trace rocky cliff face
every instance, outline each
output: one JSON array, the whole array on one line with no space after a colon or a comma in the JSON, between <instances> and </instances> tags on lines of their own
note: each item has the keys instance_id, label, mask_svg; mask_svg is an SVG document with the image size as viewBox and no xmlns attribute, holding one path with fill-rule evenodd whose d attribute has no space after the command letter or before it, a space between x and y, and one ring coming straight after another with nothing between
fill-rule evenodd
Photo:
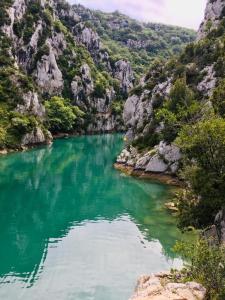
<instances>
[{"instance_id":1,"label":"rocky cliff face","mask_svg":"<svg viewBox=\"0 0 225 300\"><path fill-rule=\"evenodd\" d=\"M187 29L184 29L173 26L168 26L160 24L148 23L143 23L125 16L117 11L113 13L103 13L99 11L92 11L80 5L75 5L74 8L82 21L91 25L97 32L103 44L109 53L112 61L114 62L118 61L118 58L124 60L129 60L136 75L142 75L145 69L152 63L153 59L159 56L164 57L170 57L171 53L176 54L180 52L184 45L194 40L195 38L195 32Z\"/></svg>"},{"instance_id":2,"label":"rocky cliff face","mask_svg":"<svg viewBox=\"0 0 225 300\"><path fill-rule=\"evenodd\" d=\"M189 45L178 59L174 59L167 62L158 62L152 67L146 76L141 79L139 86L132 90L124 106L123 117L127 129L127 133L125 138L128 144L127 149L118 158L117 163L130 164L136 169L140 167L147 172L176 174L179 167L179 160L181 157L177 148L173 143L174 137L168 141L165 132L168 128L168 124L165 124L158 116L159 110L163 108L169 100L171 96L171 92L177 80L183 79L189 91L196 100L196 106L199 102L202 112L195 118L200 118L209 107L212 107L211 98L214 90L225 76L224 71L224 53L225 49L224 38L224 33L225 1L208 1L205 15L205 19L199 30L199 36L200 40L195 43ZM175 154L176 159L168 160L163 154L161 149L165 149L166 153L172 158ZM206 27L210 20L211 24L210 30L207 32ZM176 119L171 126L176 129ZM130 145L131 144L136 148L136 152ZM137 149L142 149L141 153ZM188 108L183 108L184 111Z\"/></svg>"},{"instance_id":3,"label":"rocky cliff face","mask_svg":"<svg viewBox=\"0 0 225 300\"><path fill-rule=\"evenodd\" d=\"M205 12L205 16L204 20L200 26L198 33L198 39L199 39L205 38L209 31L216 28L225 14L225 5L224 0L208 0Z\"/></svg>"},{"instance_id":4,"label":"rocky cliff face","mask_svg":"<svg viewBox=\"0 0 225 300\"><path fill-rule=\"evenodd\" d=\"M1 10L4 17L1 21L1 69L0 84L4 92L1 100L6 103L6 111L14 110L22 119L28 118L32 124L28 131L20 134L20 138L14 143L22 145L41 143L48 141L51 135L47 130L41 130L46 119L46 114L44 106L44 101L56 95L69 98L73 105L78 105L86 114L86 119L84 125L80 130L91 132L98 132L119 130L124 129L120 112L116 115L112 112L113 102L118 100L122 102L125 95L132 88L134 80L133 72L129 62L121 60L112 65L108 53L103 48L99 35L84 23L74 9L64 1L58 0L34 1L16 0L12 1L5 1ZM20 89L18 93L12 89L10 101L8 99L8 85L13 85ZM8 131L1 123L2 129L2 140L8 140ZM13 128L12 121L9 117L8 121ZM30 117L34 117L35 123L31 122ZM8 84L3 80L7 76Z\"/></svg>"},{"instance_id":5,"label":"rocky cliff face","mask_svg":"<svg viewBox=\"0 0 225 300\"><path fill-rule=\"evenodd\" d=\"M104 24L106 14L102 13L98 14L80 5L71 6L64 0L4 0L0 9L2 17L0 23L0 40L1 44L0 57L2 62L0 66L0 90L3 89L2 101L6 104L3 108L4 111L14 111L23 123L23 131L16 125L16 131L20 131L19 135L14 133L15 125L10 115L7 120L9 127L0 122L0 127L2 134L2 147L7 144L8 136L20 136L19 141L16 137L16 144L21 144L25 135L26 144L28 135L38 144L38 139L33 138L36 133L40 132L40 128L44 128L44 137L46 131L46 141L50 136L46 127L48 116L44 107L45 101L50 99L54 96L59 96L69 100L70 105L79 107L85 113L84 120L79 123L80 127L73 130L83 133L88 132L100 132L120 130L124 130L124 125L122 117L122 109L125 99L135 83L135 73L131 65L135 65L126 58L128 53L123 57L114 56L103 37L106 27L99 31L95 24ZM110 28L116 32L132 25L126 16L119 15L116 19L109 22ZM185 36L184 40L179 42L180 46L193 38L194 33L176 28L176 32L182 32ZM19 94L12 87L8 93L9 86L16 86L19 90ZM128 42L126 49L131 48L132 42ZM39 133L41 144L44 140ZM169 30L175 30L172 26ZM9 81L6 84L5 77Z\"/></svg>"}]
</instances>

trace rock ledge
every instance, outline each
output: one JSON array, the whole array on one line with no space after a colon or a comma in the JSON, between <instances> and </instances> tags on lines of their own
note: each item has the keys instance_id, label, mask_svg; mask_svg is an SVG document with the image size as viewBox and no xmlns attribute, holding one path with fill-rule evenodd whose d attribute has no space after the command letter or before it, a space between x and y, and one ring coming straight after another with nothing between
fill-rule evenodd
<instances>
[{"instance_id":1,"label":"rock ledge","mask_svg":"<svg viewBox=\"0 0 225 300\"><path fill-rule=\"evenodd\" d=\"M206 289L201 285L195 282L177 283L171 282L170 275L169 273L160 273L155 275L145 276L141 276L138 281L136 289L134 295L128 300L204 300L206 296Z\"/></svg>"}]
</instances>

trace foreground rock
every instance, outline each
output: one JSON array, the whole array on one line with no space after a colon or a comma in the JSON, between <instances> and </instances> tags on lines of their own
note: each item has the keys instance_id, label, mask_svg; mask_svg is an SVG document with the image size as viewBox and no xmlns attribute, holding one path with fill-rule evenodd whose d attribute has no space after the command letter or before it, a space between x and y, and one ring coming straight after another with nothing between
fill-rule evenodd
<instances>
[{"instance_id":1,"label":"foreground rock","mask_svg":"<svg viewBox=\"0 0 225 300\"><path fill-rule=\"evenodd\" d=\"M155 274L157 275L144 276L140 277L134 295L129 300L204 300L206 296L206 289L201 285L195 282L177 283L171 282L170 278L170 274L166 273Z\"/></svg>"}]
</instances>

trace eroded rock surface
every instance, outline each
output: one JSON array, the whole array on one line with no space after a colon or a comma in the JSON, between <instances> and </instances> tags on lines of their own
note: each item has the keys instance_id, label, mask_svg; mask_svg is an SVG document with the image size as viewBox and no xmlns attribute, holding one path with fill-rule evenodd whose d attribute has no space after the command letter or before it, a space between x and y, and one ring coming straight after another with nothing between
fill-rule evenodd
<instances>
[{"instance_id":1,"label":"eroded rock surface","mask_svg":"<svg viewBox=\"0 0 225 300\"><path fill-rule=\"evenodd\" d=\"M205 16L204 20L201 25L198 32L198 39L200 39L204 38L207 34L209 30L216 28L219 23L220 19L225 16L225 4L224 0L208 0L205 12Z\"/></svg>"},{"instance_id":2,"label":"eroded rock surface","mask_svg":"<svg viewBox=\"0 0 225 300\"><path fill-rule=\"evenodd\" d=\"M181 158L181 154L179 148L173 144L169 145L162 141L159 145L155 146L152 150L142 153L139 153L134 147L130 146L123 150L117 159L117 163L126 165L131 166L136 170L141 170L146 172L157 173L163 173L171 175L175 175L178 170L179 166L179 162Z\"/></svg>"},{"instance_id":3,"label":"eroded rock surface","mask_svg":"<svg viewBox=\"0 0 225 300\"><path fill-rule=\"evenodd\" d=\"M134 295L128 300L204 300L206 295L206 289L201 285L195 282L179 283L175 283L170 281L168 273L161 273L156 275L144 276L140 277Z\"/></svg>"}]
</instances>

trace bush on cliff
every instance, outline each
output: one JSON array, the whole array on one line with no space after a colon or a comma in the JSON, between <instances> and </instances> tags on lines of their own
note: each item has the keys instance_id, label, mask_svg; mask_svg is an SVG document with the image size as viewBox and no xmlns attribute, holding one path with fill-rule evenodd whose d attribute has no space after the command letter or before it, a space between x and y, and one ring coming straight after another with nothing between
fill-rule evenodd
<instances>
[{"instance_id":1,"label":"bush on cliff","mask_svg":"<svg viewBox=\"0 0 225 300\"><path fill-rule=\"evenodd\" d=\"M186 225L196 225L201 227L212 223L216 213L219 211L224 204L225 186L225 119L216 117L201 121L191 126L188 125L183 127L176 141L177 144L181 149L184 155L184 169L182 173L183 178L187 184L187 188L192 192L192 201L190 201L189 197L181 197L179 202L182 208L180 211L181 224ZM185 224L184 220L187 213L190 217L186 219L189 224ZM187 207L184 203L188 203Z\"/></svg>"},{"instance_id":2,"label":"bush on cliff","mask_svg":"<svg viewBox=\"0 0 225 300\"><path fill-rule=\"evenodd\" d=\"M158 122L163 122L164 126L162 132L162 139L170 143L176 138L179 131L184 124L190 124L196 121L196 116L198 116L200 112L200 104L194 100L194 95L190 88L186 84L185 80L183 79L177 79L169 95L169 99L164 103L163 107L158 110L156 114L156 119L157 117Z\"/></svg>"},{"instance_id":3,"label":"bush on cliff","mask_svg":"<svg viewBox=\"0 0 225 300\"><path fill-rule=\"evenodd\" d=\"M187 261L185 267L182 271L185 278L185 282L191 281L195 281L201 284L206 288L207 292L207 300L221 300L225 299L225 250L223 246L213 245L209 246L208 242L203 239L199 239L196 243L191 243L177 242L174 248L174 251L180 254Z\"/></svg>"},{"instance_id":4,"label":"bush on cliff","mask_svg":"<svg viewBox=\"0 0 225 300\"><path fill-rule=\"evenodd\" d=\"M47 115L47 125L50 130L52 133L61 132L68 132L74 129L76 124L76 120L83 117L83 112L77 107L70 104L69 100L59 97L55 96L50 99L50 100L45 102L46 111Z\"/></svg>"}]
</instances>

